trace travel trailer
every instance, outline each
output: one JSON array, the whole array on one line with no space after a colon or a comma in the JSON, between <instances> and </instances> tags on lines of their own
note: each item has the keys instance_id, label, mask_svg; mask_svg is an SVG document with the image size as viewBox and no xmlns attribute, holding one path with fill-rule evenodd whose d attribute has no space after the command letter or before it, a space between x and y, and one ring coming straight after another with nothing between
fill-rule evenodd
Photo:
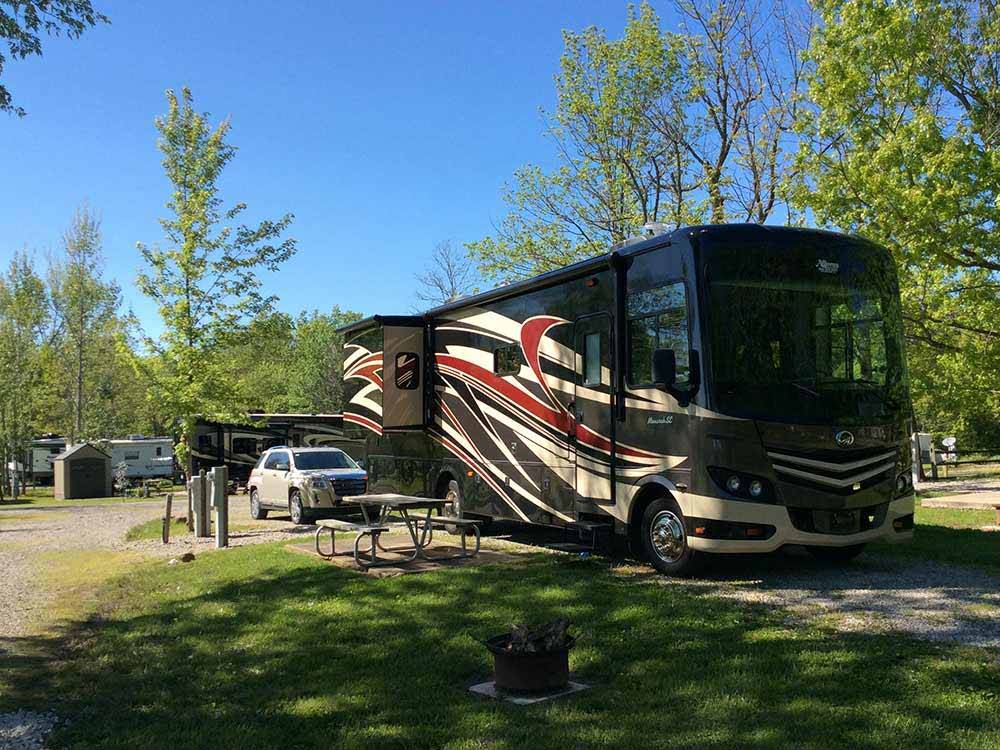
<instances>
[{"instance_id":1,"label":"travel trailer","mask_svg":"<svg viewBox=\"0 0 1000 750\"><path fill-rule=\"evenodd\" d=\"M54 473L52 460L67 448L67 439L52 434L48 434L33 441L30 446L27 467L30 474L30 481L37 485L52 485L54 477Z\"/></svg>"},{"instance_id":2,"label":"travel trailer","mask_svg":"<svg viewBox=\"0 0 1000 750\"><path fill-rule=\"evenodd\" d=\"M215 466L228 465L230 478L238 482L245 482L261 454L269 448L281 445L292 447L337 447L355 457L361 452L362 442L345 437L341 414L300 414L256 413L250 415L252 423L246 425L200 420L196 425L192 448L193 470L196 474L202 467L207 471Z\"/></svg>"},{"instance_id":3,"label":"travel trailer","mask_svg":"<svg viewBox=\"0 0 1000 750\"><path fill-rule=\"evenodd\" d=\"M174 477L173 440L168 437L146 437L135 435L127 438L106 441L108 451L111 455L113 471L123 463L126 465L126 479L169 478Z\"/></svg>"},{"instance_id":4,"label":"travel trailer","mask_svg":"<svg viewBox=\"0 0 1000 750\"><path fill-rule=\"evenodd\" d=\"M687 574L706 553L764 552L799 544L825 560L848 561L874 539L900 541L912 538L914 502L908 445L911 419L895 262L885 249L859 238L821 231L751 225L715 225L687 228L625 243L607 254L412 316L376 316L345 328L345 427L364 440L370 490L447 498L463 516L579 528L584 534L620 535L664 574Z\"/></svg>"}]
</instances>

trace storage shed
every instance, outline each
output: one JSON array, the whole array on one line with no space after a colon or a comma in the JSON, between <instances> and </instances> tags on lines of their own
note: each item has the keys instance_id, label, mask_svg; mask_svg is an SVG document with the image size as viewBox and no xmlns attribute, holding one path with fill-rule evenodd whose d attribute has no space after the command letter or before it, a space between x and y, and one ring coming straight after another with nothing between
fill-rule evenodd
<instances>
[{"instance_id":1,"label":"storage shed","mask_svg":"<svg viewBox=\"0 0 1000 750\"><path fill-rule=\"evenodd\" d=\"M112 463L110 455L87 443L83 443L71 447L53 459L54 477L54 498L59 499L78 499L100 497L110 497L112 493Z\"/></svg>"}]
</instances>

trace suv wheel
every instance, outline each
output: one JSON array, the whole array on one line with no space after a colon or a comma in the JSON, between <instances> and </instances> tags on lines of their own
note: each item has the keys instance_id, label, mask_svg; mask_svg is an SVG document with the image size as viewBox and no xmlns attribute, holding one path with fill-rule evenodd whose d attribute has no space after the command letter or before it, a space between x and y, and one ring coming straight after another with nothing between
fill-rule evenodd
<instances>
[{"instance_id":1,"label":"suv wheel","mask_svg":"<svg viewBox=\"0 0 1000 750\"><path fill-rule=\"evenodd\" d=\"M683 576L690 575L696 567L697 553L687 545L685 520L682 512L673 498L665 497L653 501L645 510L641 524L641 546L647 560L661 573L673 576Z\"/></svg>"},{"instance_id":2,"label":"suv wheel","mask_svg":"<svg viewBox=\"0 0 1000 750\"><path fill-rule=\"evenodd\" d=\"M258 490L255 488L250 491L250 515L255 520L263 520L267 518L268 512L261 507Z\"/></svg>"},{"instance_id":3,"label":"suv wheel","mask_svg":"<svg viewBox=\"0 0 1000 750\"><path fill-rule=\"evenodd\" d=\"M301 496L299 490L292 490L289 500L289 512L292 523L298 525L311 523L311 515L307 509L303 506Z\"/></svg>"}]
</instances>

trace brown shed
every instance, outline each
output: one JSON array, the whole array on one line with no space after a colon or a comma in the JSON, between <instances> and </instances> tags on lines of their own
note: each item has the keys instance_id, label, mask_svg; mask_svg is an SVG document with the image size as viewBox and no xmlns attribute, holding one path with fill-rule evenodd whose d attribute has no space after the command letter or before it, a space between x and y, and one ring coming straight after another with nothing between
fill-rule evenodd
<instances>
[{"instance_id":1,"label":"brown shed","mask_svg":"<svg viewBox=\"0 0 1000 750\"><path fill-rule=\"evenodd\" d=\"M54 477L54 498L59 499L78 499L100 497L110 497L112 493L112 473L111 456L88 443L82 443L68 449L53 459Z\"/></svg>"}]
</instances>

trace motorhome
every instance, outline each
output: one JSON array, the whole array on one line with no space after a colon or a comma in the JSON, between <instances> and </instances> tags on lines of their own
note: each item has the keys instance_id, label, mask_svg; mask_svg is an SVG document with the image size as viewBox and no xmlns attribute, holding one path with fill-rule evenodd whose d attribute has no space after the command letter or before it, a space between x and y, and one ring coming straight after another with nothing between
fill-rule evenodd
<instances>
[{"instance_id":1,"label":"motorhome","mask_svg":"<svg viewBox=\"0 0 1000 750\"><path fill-rule=\"evenodd\" d=\"M144 437L140 435L134 435L126 438L106 441L112 458L112 466L116 468L122 464L126 466L125 475L127 479L170 478L174 476L173 441L170 437Z\"/></svg>"},{"instance_id":2,"label":"motorhome","mask_svg":"<svg viewBox=\"0 0 1000 750\"><path fill-rule=\"evenodd\" d=\"M52 485L54 478L52 459L64 451L67 446L67 439L52 434L48 434L32 441L29 450L29 457L26 463L30 475L29 479L34 485Z\"/></svg>"},{"instance_id":3,"label":"motorhome","mask_svg":"<svg viewBox=\"0 0 1000 750\"><path fill-rule=\"evenodd\" d=\"M269 448L281 445L292 447L336 447L353 456L360 454L363 445L360 441L347 438L344 434L341 414L251 413L249 424L227 423L199 419L193 435L192 454L193 472L222 465L228 466L230 479L244 483L261 454Z\"/></svg>"},{"instance_id":4,"label":"motorhome","mask_svg":"<svg viewBox=\"0 0 1000 750\"><path fill-rule=\"evenodd\" d=\"M751 225L714 225L686 228L626 243L604 255L433 309L421 315L376 316L345 328L345 427L363 439L371 490L448 498L461 515L577 528L588 534L620 535L664 574L688 574L707 553L769 552L785 545L802 545L820 558L846 562L876 538L902 542L912 537L914 504L907 444L912 424L895 262L885 249L860 238L822 231Z\"/></svg>"}]
</instances>

